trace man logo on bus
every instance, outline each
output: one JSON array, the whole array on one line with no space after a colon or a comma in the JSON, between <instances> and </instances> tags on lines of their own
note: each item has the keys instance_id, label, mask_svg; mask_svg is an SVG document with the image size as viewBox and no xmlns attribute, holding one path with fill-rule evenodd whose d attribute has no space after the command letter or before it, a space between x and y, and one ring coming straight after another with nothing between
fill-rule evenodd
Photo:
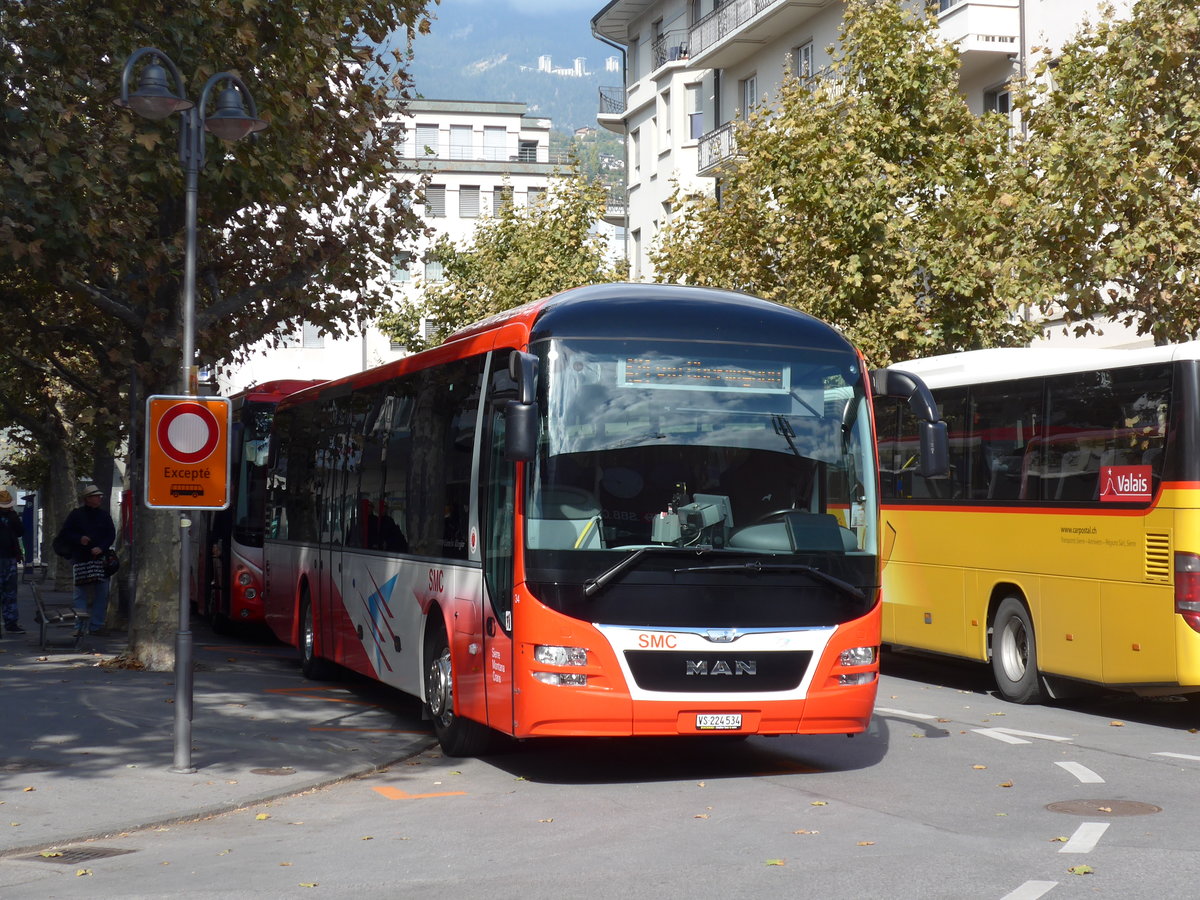
<instances>
[{"instance_id":1,"label":"man logo on bus","mask_svg":"<svg viewBox=\"0 0 1200 900\"><path fill-rule=\"evenodd\" d=\"M1131 465L1127 466L1104 466L1100 474L1101 481L1100 500L1106 502L1142 502L1151 500L1152 467L1147 465Z\"/></svg>"}]
</instances>

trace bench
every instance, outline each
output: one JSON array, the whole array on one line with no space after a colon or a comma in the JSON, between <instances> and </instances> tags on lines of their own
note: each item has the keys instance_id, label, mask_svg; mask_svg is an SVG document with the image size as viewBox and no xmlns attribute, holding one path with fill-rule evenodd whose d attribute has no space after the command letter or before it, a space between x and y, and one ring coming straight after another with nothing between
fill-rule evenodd
<instances>
[{"instance_id":1,"label":"bench","mask_svg":"<svg viewBox=\"0 0 1200 900\"><path fill-rule=\"evenodd\" d=\"M70 603L44 603L39 585L35 583L29 583L36 604L35 621L39 627L39 638L40 646L44 651L48 645L48 632L51 627L70 628L72 632L72 646L79 648L83 634L87 633L90 614L85 611L76 611Z\"/></svg>"}]
</instances>

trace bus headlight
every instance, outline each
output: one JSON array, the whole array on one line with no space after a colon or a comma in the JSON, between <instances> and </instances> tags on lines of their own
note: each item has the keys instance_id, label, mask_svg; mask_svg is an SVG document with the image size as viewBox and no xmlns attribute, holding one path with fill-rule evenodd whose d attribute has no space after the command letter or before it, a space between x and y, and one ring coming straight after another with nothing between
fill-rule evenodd
<instances>
[{"instance_id":1,"label":"bus headlight","mask_svg":"<svg viewBox=\"0 0 1200 900\"><path fill-rule=\"evenodd\" d=\"M873 646L850 648L843 650L839 658L839 666L854 667L875 664L877 657L877 647Z\"/></svg>"},{"instance_id":2,"label":"bus headlight","mask_svg":"<svg viewBox=\"0 0 1200 900\"><path fill-rule=\"evenodd\" d=\"M585 648L549 645L534 645L534 658L537 663L556 666L585 666L587 662L587 652Z\"/></svg>"},{"instance_id":3,"label":"bus headlight","mask_svg":"<svg viewBox=\"0 0 1200 900\"><path fill-rule=\"evenodd\" d=\"M570 674L546 672L533 672L533 677L537 680L545 684L557 686L586 686L587 682L587 675L580 673Z\"/></svg>"}]
</instances>

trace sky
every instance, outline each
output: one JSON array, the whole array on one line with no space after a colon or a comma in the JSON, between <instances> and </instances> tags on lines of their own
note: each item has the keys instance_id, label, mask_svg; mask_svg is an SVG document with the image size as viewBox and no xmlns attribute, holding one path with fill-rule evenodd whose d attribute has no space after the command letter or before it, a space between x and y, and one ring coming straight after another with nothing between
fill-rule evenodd
<instances>
[{"instance_id":1,"label":"sky","mask_svg":"<svg viewBox=\"0 0 1200 900\"><path fill-rule=\"evenodd\" d=\"M577 12L589 20L607 4L608 0L441 0L441 5L458 4L495 7L498 5L507 7L518 13L529 15L538 15L552 11L556 12L571 11ZM431 5L431 10L437 7Z\"/></svg>"}]
</instances>

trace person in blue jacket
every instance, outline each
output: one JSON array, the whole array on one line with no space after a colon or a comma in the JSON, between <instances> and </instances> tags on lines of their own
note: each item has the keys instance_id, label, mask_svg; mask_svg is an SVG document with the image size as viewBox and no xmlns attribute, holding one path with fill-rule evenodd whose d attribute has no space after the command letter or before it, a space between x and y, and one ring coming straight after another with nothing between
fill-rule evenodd
<instances>
[{"instance_id":1,"label":"person in blue jacket","mask_svg":"<svg viewBox=\"0 0 1200 900\"><path fill-rule=\"evenodd\" d=\"M103 629L107 611L109 591L109 577L104 573L102 564L105 552L111 548L115 540L116 530L112 517L104 506L105 495L95 484L87 484L80 493L82 504L67 516L59 534L74 549L72 557L75 572L74 609L89 611L90 618L88 627L91 634L99 634Z\"/></svg>"}]
</instances>

